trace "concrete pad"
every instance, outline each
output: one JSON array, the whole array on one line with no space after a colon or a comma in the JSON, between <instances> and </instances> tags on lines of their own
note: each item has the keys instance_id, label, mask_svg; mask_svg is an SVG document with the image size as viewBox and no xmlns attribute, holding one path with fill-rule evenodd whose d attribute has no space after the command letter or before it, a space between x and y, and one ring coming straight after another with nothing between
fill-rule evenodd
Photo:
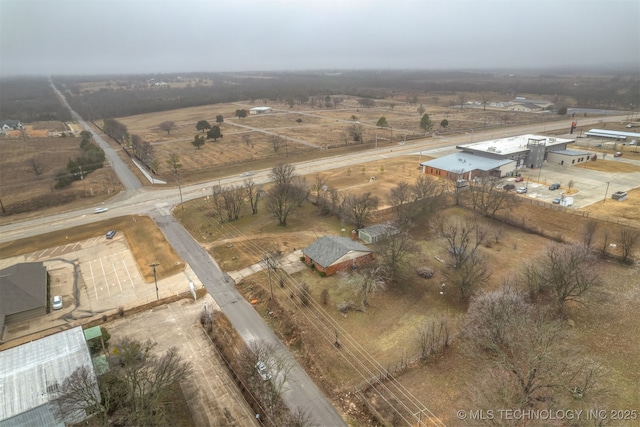
<instances>
[{"instance_id":1,"label":"concrete pad","mask_svg":"<svg viewBox=\"0 0 640 427\"><path fill-rule=\"evenodd\" d=\"M218 310L217 305L209 294L198 300L185 299L143 312L127 316L104 325L111 335L111 348L120 339L127 337L142 341L149 339L157 343L156 352L161 353L175 345L183 359L191 363L194 373L189 384L181 384L186 395L198 389L197 395L187 400L195 425L200 426L257 426L254 413L246 403L220 356L199 324L199 317L206 304L209 310Z\"/></svg>"}]
</instances>

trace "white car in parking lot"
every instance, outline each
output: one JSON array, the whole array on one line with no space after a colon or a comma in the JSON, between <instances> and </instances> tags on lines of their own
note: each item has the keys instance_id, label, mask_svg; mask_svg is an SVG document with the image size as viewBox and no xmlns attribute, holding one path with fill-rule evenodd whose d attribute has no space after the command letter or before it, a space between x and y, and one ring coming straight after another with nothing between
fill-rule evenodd
<instances>
[{"instance_id":1,"label":"white car in parking lot","mask_svg":"<svg viewBox=\"0 0 640 427\"><path fill-rule=\"evenodd\" d=\"M58 310L62 308L63 307L62 298L61 296L54 296L52 300L52 304L51 306L53 310Z\"/></svg>"},{"instance_id":2,"label":"white car in parking lot","mask_svg":"<svg viewBox=\"0 0 640 427\"><path fill-rule=\"evenodd\" d=\"M520 187L515 191L519 194L522 194L527 193L527 187Z\"/></svg>"}]
</instances>

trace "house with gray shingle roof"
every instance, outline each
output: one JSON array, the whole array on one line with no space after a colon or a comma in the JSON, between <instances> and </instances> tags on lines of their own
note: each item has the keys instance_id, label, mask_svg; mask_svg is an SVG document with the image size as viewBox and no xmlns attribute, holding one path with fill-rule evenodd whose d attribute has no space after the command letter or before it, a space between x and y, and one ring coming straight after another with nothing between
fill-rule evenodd
<instances>
[{"instance_id":1,"label":"house with gray shingle roof","mask_svg":"<svg viewBox=\"0 0 640 427\"><path fill-rule=\"evenodd\" d=\"M304 249L302 251L305 259L305 263L328 276L342 270L346 270L367 262L373 259L373 251L366 246L351 238L335 236L323 236Z\"/></svg>"}]
</instances>

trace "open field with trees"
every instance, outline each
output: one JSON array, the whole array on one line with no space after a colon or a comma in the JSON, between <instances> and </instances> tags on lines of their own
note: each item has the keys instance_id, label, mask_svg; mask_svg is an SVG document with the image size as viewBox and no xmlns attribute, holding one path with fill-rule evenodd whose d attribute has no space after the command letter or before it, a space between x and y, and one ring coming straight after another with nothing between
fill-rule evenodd
<instances>
[{"instance_id":1,"label":"open field with trees","mask_svg":"<svg viewBox=\"0 0 640 427\"><path fill-rule=\"evenodd\" d=\"M625 338L627 329L640 326L629 305L639 302L635 264L626 264L621 246L627 234L634 235L633 258L637 259L640 249L637 229L565 213L519 202L489 218L474 210L473 196L464 196L456 208L454 198L444 199L432 214L414 216L408 226L414 245L394 280L387 281L386 288L370 287L366 296L356 273L323 277L309 268L290 276L277 267L270 276L264 271L245 279L237 286L298 356L328 394L341 402L346 413L356 417L364 416L350 404L365 398L389 423L400 422L410 415L404 410L393 409L384 402L396 400L399 387L404 387L446 424L456 424L455 408L569 408L576 409L632 407L638 402L637 352L638 342ZM264 203L253 216L246 206L239 220L221 224L210 203L192 201L177 215L228 272L262 261L266 254L290 253L294 248L304 247L323 234L339 235L352 227L348 218L322 214L321 206L306 202L288 219L286 227L279 227ZM487 318L487 305L495 304L499 312L514 314L504 318L504 333L511 337L501 349L510 359L495 358L484 346L491 344L474 325L495 324ZM529 368L537 372L526 387L519 384L518 377ZM392 207L393 199L382 196L396 187L382 184L376 192ZM391 208L369 222L393 219L397 211ZM426 279L416 274L417 268L433 273ZM531 364L541 353L547 355L536 365ZM325 177L327 186L334 185L333 177ZM360 193L374 188L351 188ZM509 391L500 396L489 390ZM385 258L377 247L378 261ZM557 285L540 288L540 283ZM562 274L566 282L556 280Z\"/></svg>"},{"instance_id":2,"label":"open field with trees","mask_svg":"<svg viewBox=\"0 0 640 427\"><path fill-rule=\"evenodd\" d=\"M160 177L171 181L179 171L186 182L209 178L240 165L272 166L273 185L257 186L249 178L240 186L212 188L209 197L189 202L174 214L228 272L260 263L266 268L237 285L319 384L354 424L379 423L399 424L418 416L457 424L455 409L636 409L640 397L639 343L627 335L640 327L634 308L640 301L637 283L640 231L622 222L596 220L602 215L637 220L638 190L630 191L628 204L596 204L584 211L595 213L592 217L530 202L496 188L503 183L488 178L472 183L466 192L453 192L451 184L418 174L416 166L427 157L417 156L368 163L301 178L283 162L377 144L391 144L432 133L461 133L519 123L540 123L563 115L496 111L486 105L491 100L509 100L516 96L551 97L560 110L568 105L625 107L638 96L622 87L634 81L626 75L608 82L610 91L587 96L574 76L562 75L549 80L483 75L472 85L457 73L432 84L420 73L391 73L407 79L393 86L389 75L355 74L307 88L308 76L271 74L262 77L225 75L169 80L158 86L145 77L81 81L77 78L56 78L74 108L106 130ZM377 262L328 277L310 267L289 275L280 266L281 257L310 244L322 235L348 236L351 229L392 220L386 241L372 246ZM157 260L169 269L158 274L175 275L183 266L149 218L143 220L127 217L97 223L78 232L96 236L111 228L124 232L141 267ZM12 140L9 159L28 176L28 164L36 178L41 167L34 154L43 147ZM67 236L63 233L1 245L2 254L24 253L44 245L63 244ZM263 350L238 348L246 372L259 387L265 385L254 365ZM74 168L87 149L65 147L66 158L58 157L58 168ZM238 112L256 105L270 105L272 113L245 117ZM103 174L102 190L92 202L109 195L116 185ZM70 184L86 200L88 178ZM9 181L17 190L29 194L28 182ZM265 402L275 408L276 392ZM272 419L286 419L276 409ZM598 158L598 169L609 163ZM469 107L469 100L485 102ZM16 200L13 206L32 202Z\"/></svg>"}]
</instances>

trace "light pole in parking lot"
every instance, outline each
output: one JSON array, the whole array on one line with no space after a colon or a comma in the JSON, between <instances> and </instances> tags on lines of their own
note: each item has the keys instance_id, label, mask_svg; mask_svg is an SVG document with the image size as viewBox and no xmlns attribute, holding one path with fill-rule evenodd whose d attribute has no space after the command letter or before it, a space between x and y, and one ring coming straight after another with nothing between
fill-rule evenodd
<instances>
[{"instance_id":1,"label":"light pole in parking lot","mask_svg":"<svg viewBox=\"0 0 640 427\"><path fill-rule=\"evenodd\" d=\"M603 200L603 204L606 203L606 199L608 191L609 185L611 183L607 182L607 185L604 198Z\"/></svg>"},{"instance_id":2,"label":"light pole in parking lot","mask_svg":"<svg viewBox=\"0 0 640 427\"><path fill-rule=\"evenodd\" d=\"M160 264L156 262L148 265L153 268L153 272L154 278L155 288L156 292L157 300L159 300L158 288L157 283L156 271L156 267Z\"/></svg>"}]
</instances>

